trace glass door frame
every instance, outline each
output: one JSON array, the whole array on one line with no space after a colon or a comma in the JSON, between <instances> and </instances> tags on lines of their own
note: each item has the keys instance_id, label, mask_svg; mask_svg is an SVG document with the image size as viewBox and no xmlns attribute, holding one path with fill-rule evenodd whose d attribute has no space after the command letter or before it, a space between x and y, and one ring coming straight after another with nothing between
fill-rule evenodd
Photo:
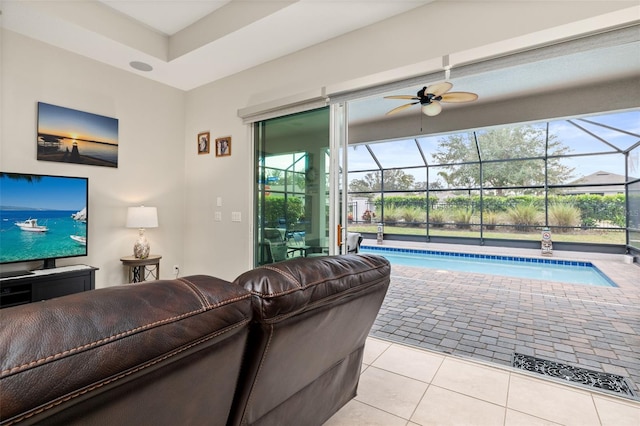
<instances>
[{"instance_id":1,"label":"glass door frame","mask_svg":"<svg viewBox=\"0 0 640 426\"><path fill-rule=\"evenodd\" d=\"M327 106L323 107L253 122L251 127L253 150L253 233L252 237L253 253L253 265L257 266L262 264L285 260L292 257L326 255L337 254L334 226L334 203L331 198L336 189L332 188L333 164L332 132L331 109ZM282 170L285 174L285 180L274 177L278 183L269 183L267 170L277 165L279 155L289 155L297 153L304 153L306 157L303 174L304 187L292 182L298 189L304 188L302 215L293 209L289 218L288 195L291 189L286 177L288 168ZM295 231L299 225L305 227L304 232ZM284 206L276 200L284 195ZM296 235L303 235L301 244L296 240ZM268 167L268 158L276 162ZM273 214L279 214L278 219L275 223ZM300 193L295 193L293 197L300 197ZM279 236L274 230L280 231Z\"/></svg>"},{"instance_id":2,"label":"glass door frame","mask_svg":"<svg viewBox=\"0 0 640 426\"><path fill-rule=\"evenodd\" d=\"M330 150L331 154L330 177L330 245L330 254L347 254L347 249L346 237L347 233L348 183L348 160L347 156L348 150L348 102L330 104Z\"/></svg>"},{"instance_id":3,"label":"glass door frame","mask_svg":"<svg viewBox=\"0 0 640 426\"><path fill-rule=\"evenodd\" d=\"M347 252L346 237L347 233L348 197L348 175L347 171L348 163L347 153L348 143L348 102L329 104L329 177L328 181L329 197L328 213L329 217L328 250L329 255L343 254ZM257 265L261 258L260 253L261 247L256 234L262 231L263 227L258 218L264 216L264 199L262 206L258 205L260 188L257 183L263 181L265 176L260 176L260 171L264 169L264 163L261 167L256 163L261 156L257 149L264 143L264 121L258 121L251 124L251 138L253 146L254 186L253 219L253 264Z\"/></svg>"}]
</instances>

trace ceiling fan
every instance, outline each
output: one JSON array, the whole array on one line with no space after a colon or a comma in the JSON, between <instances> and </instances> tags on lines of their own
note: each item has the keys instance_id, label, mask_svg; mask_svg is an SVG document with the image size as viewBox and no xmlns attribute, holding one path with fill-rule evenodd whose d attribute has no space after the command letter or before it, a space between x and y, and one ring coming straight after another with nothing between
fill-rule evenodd
<instances>
[{"instance_id":1,"label":"ceiling fan","mask_svg":"<svg viewBox=\"0 0 640 426\"><path fill-rule=\"evenodd\" d=\"M454 86L448 82L442 82L423 87L420 91L418 91L416 96L406 95L401 95L385 96L385 99L399 99L412 100L413 102L397 107L387 112L386 115L393 114L417 104L421 104L422 112L428 116L436 116L441 112L442 108L440 102L453 103L458 103L475 101L478 97L477 94L469 92L447 92Z\"/></svg>"}]
</instances>

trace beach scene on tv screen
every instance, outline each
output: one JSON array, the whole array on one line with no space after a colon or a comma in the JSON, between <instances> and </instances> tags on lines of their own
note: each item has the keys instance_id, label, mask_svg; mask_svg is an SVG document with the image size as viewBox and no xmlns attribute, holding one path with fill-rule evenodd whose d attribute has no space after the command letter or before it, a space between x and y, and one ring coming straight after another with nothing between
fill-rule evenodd
<instances>
[{"instance_id":1,"label":"beach scene on tv screen","mask_svg":"<svg viewBox=\"0 0 640 426\"><path fill-rule=\"evenodd\" d=\"M86 255L87 219L87 179L78 178L0 173L0 263L14 262Z\"/></svg>"}]
</instances>

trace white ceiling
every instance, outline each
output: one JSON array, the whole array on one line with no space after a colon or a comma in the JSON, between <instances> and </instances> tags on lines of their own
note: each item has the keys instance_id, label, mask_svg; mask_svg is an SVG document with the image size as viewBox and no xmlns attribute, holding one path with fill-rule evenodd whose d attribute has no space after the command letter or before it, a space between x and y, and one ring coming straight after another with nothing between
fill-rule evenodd
<instances>
[{"instance_id":1,"label":"white ceiling","mask_svg":"<svg viewBox=\"0 0 640 426\"><path fill-rule=\"evenodd\" d=\"M531 59L518 59L497 69L456 77L455 68L450 72L455 86L450 91L468 91L478 94L479 98L474 104L495 102L553 92L559 90L587 87L609 81L634 77L640 82L640 41L619 44L568 53L558 56L540 58L533 54ZM411 101L384 99L385 95L415 95L424 85L433 81L427 81L415 86L408 87L403 90L394 90L378 94L353 102L350 108L350 123L354 124L367 122L376 117L383 117L387 111ZM416 114L420 107L418 104L392 116ZM443 114L448 109L464 107L471 104L459 104L443 103Z\"/></svg>"},{"instance_id":2,"label":"white ceiling","mask_svg":"<svg viewBox=\"0 0 640 426\"><path fill-rule=\"evenodd\" d=\"M189 90L399 14L429 3L434 0L98 0L0 0L1 9L0 24L7 29L168 85L184 90ZM564 52L560 55L539 55L522 62L515 61L487 71L475 71L465 74L456 69L451 70L452 91L469 91L479 94L477 104L542 93L558 89L594 84L616 78L640 76L640 36L636 36L635 41ZM384 116L385 112L399 105L404 101L382 99L387 94L414 94L423 86L436 81L420 81L389 92L379 92L354 106L350 111L352 122L363 122ZM153 71L143 72L130 67L131 61L139 61L152 65ZM398 114L415 114L419 106L415 106ZM465 105L446 104L443 108L459 108ZM444 74L434 79L443 80Z\"/></svg>"},{"instance_id":3,"label":"white ceiling","mask_svg":"<svg viewBox=\"0 0 640 426\"><path fill-rule=\"evenodd\" d=\"M127 1L117 0L97 0L108 6L168 36L170 36L187 27L218 9L231 1L202 0L198 1L188 0L177 1L139 0L131 0Z\"/></svg>"},{"instance_id":4,"label":"white ceiling","mask_svg":"<svg viewBox=\"0 0 640 426\"><path fill-rule=\"evenodd\" d=\"M388 18L431 2L433 0L390 1L368 0L110 0L40 1L0 0L2 11L1 21L2 26L16 32L166 84L184 90L189 90ZM151 72L143 73L129 67L131 61L141 61L154 67Z\"/></svg>"}]
</instances>

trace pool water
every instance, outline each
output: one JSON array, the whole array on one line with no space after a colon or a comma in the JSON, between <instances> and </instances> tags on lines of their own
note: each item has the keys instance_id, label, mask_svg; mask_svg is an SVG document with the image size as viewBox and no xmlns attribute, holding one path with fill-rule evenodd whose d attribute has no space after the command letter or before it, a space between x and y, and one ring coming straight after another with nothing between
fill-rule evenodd
<instances>
[{"instance_id":1,"label":"pool water","mask_svg":"<svg viewBox=\"0 0 640 426\"><path fill-rule=\"evenodd\" d=\"M382 255L393 264L407 266L430 268L441 270L478 273L569 283L605 287L616 287L618 286L590 262L531 258L512 256L486 255L424 250L389 248L363 246L360 253L369 253Z\"/></svg>"}]
</instances>

